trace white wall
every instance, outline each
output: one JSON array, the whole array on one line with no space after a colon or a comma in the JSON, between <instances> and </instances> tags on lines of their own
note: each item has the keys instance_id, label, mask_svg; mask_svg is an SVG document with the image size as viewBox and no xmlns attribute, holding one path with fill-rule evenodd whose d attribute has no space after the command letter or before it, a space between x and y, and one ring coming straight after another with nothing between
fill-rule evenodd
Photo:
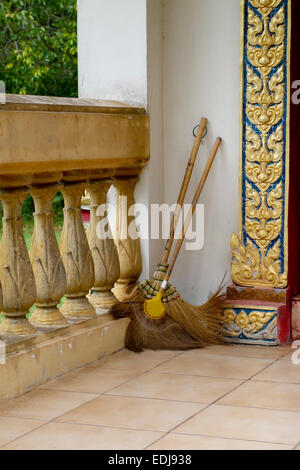
<instances>
[{"instance_id":1,"label":"white wall","mask_svg":"<svg viewBox=\"0 0 300 470\"><path fill-rule=\"evenodd\" d=\"M147 5L147 80L148 84L147 93L148 98L147 109L150 116L150 140L151 158L147 170L149 176L148 181L148 205L153 204L162 204L164 196L164 176L163 153L163 129L164 125L163 118L163 9L161 0L148 0ZM153 240L149 242L149 274L152 275L154 270L162 255L163 245L161 240L155 241Z\"/></svg>"},{"instance_id":2,"label":"white wall","mask_svg":"<svg viewBox=\"0 0 300 470\"><path fill-rule=\"evenodd\" d=\"M122 100L131 103L146 104L150 117L151 160L141 179L136 191L136 202L153 203L176 202L185 167L193 141L192 129L202 116L209 118L209 133L200 151L187 201L191 199L215 139L219 134L223 139L223 144L208 180L201 200L205 205L205 248L198 252L181 252L172 280L186 300L196 304L204 301L210 292L217 288L226 270L230 271L230 234L238 229L239 104L240 18L240 0L78 0L79 64L79 92L82 97ZM148 277L160 259L163 245L161 241L142 242L144 269L142 278Z\"/></svg>"},{"instance_id":3,"label":"white wall","mask_svg":"<svg viewBox=\"0 0 300 470\"><path fill-rule=\"evenodd\" d=\"M230 239L232 232L238 230L238 173L239 151L239 89L240 35L240 0L165 0L164 83L164 113L165 133L164 178L165 200L170 203L176 201L178 190L192 143L192 128L204 116L209 119L208 135L200 150L198 163L196 165L189 200L194 192L216 136L221 136L223 140L222 148L218 155L206 185L200 202L205 203L205 248L199 252L182 252L172 279L186 300L196 304L205 300L209 292L217 288L227 270L230 279Z\"/></svg>"},{"instance_id":4,"label":"white wall","mask_svg":"<svg viewBox=\"0 0 300 470\"><path fill-rule=\"evenodd\" d=\"M146 0L78 0L78 28L79 84L79 97L93 98L123 101L130 104L146 106L147 99L146 58L147 54L146 37Z\"/></svg>"}]
</instances>

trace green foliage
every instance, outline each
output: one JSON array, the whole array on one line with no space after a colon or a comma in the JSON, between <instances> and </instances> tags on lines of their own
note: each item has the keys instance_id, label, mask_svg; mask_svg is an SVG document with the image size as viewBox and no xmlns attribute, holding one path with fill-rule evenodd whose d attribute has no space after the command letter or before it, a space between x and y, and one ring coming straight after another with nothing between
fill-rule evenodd
<instances>
[{"instance_id":1,"label":"green foliage","mask_svg":"<svg viewBox=\"0 0 300 470\"><path fill-rule=\"evenodd\" d=\"M78 97L77 53L77 0L0 0L0 80L5 81L7 93L55 96Z\"/></svg>"},{"instance_id":2,"label":"green foliage","mask_svg":"<svg viewBox=\"0 0 300 470\"><path fill-rule=\"evenodd\" d=\"M33 229L33 220L34 206L34 202L31 196L28 194L24 201L22 208L22 216L24 223L24 230L29 232L29 240L31 240L31 233ZM63 215L64 201L62 193L58 191L53 200L52 206L54 214L54 222L55 226L61 226L63 223ZM0 234L2 229L2 224L3 210L2 205L0 202Z\"/></svg>"},{"instance_id":3,"label":"green foliage","mask_svg":"<svg viewBox=\"0 0 300 470\"><path fill-rule=\"evenodd\" d=\"M59 190L55 196L53 200L52 206L54 214L54 222L55 224L59 224L63 219L63 213L64 201L62 193ZM31 196L29 195L28 195L25 200L22 207L22 216L25 224L26 224L32 221L33 217L34 207L34 202Z\"/></svg>"},{"instance_id":4,"label":"green foliage","mask_svg":"<svg viewBox=\"0 0 300 470\"><path fill-rule=\"evenodd\" d=\"M63 217L64 199L62 193L59 191L56 195L53 200L53 204L52 204L54 215L54 223L55 225L59 225L63 223Z\"/></svg>"},{"instance_id":5,"label":"green foliage","mask_svg":"<svg viewBox=\"0 0 300 470\"><path fill-rule=\"evenodd\" d=\"M22 207L22 216L25 224L32 220L34 209L34 203L32 197L29 195L27 195Z\"/></svg>"}]
</instances>

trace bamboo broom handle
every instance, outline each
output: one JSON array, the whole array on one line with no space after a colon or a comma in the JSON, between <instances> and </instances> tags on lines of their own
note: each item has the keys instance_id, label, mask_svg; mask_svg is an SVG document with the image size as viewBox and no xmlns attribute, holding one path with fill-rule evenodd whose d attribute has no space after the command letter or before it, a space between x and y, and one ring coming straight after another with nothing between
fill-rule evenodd
<instances>
[{"instance_id":1,"label":"bamboo broom handle","mask_svg":"<svg viewBox=\"0 0 300 470\"><path fill-rule=\"evenodd\" d=\"M172 246L178 221L182 206L184 202L186 194L190 181L194 166L199 150L202 139L208 122L206 118L202 118L200 122L199 128L195 139L193 147L183 180L178 199L176 208L173 215L170 228L170 234L169 238L166 243L162 259L161 264L164 264L168 262L169 256Z\"/></svg>"},{"instance_id":2,"label":"bamboo broom handle","mask_svg":"<svg viewBox=\"0 0 300 470\"><path fill-rule=\"evenodd\" d=\"M175 248L170 264L165 276L159 292L163 293L166 287L171 275L176 261L185 238L188 229L201 194L211 168L218 150L222 141L222 138L217 138L209 159L206 166L202 176L193 200L192 205L189 211L184 224L182 231L182 236L178 241Z\"/></svg>"}]
</instances>

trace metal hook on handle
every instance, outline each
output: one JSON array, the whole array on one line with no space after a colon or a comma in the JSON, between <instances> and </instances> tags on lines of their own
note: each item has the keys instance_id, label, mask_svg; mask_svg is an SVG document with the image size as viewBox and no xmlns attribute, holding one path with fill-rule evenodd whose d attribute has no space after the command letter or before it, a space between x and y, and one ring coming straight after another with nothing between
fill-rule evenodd
<instances>
[{"instance_id":1,"label":"metal hook on handle","mask_svg":"<svg viewBox=\"0 0 300 470\"><path fill-rule=\"evenodd\" d=\"M197 135L196 130L199 128L200 124L200 123L194 127L193 131L193 135L196 139ZM208 130L206 125L205 129L205 133L203 135L202 140L206 137Z\"/></svg>"}]
</instances>

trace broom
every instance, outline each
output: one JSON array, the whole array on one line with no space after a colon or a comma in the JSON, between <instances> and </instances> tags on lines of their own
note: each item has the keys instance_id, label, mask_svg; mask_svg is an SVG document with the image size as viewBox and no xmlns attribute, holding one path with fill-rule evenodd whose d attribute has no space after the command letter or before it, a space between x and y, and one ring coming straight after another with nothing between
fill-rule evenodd
<instances>
[{"instance_id":1,"label":"broom","mask_svg":"<svg viewBox=\"0 0 300 470\"><path fill-rule=\"evenodd\" d=\"M202 118L198 127L198 131L194 141L193 147L190 156L182 183L176 207L171 221L169 238L166 243L160 265L164 265L167 264L172 245L174 240L175 232L182 206L184 202L186 194L190 181L195 163L204 134L207 129L207 124L208 122L206 118ZM127 304L133 301L137 295L138 283L130 286L129 287L126 293L126 300L115 305L113 312L115 316L126 316L126 314L130 314L130 305L128 309L126 308Z\"/></svg>"},{"instance_id":2,"label":"broom","mask_svg":"<svg viewBox=\"0 0 300 470\"><path fill-rule=\"evenodd\" d=\"M167 240L163 254L161 262L163 265L167 263L169 258L170 253L174 239L176 229L179 217L185 198L192 174L197 156L199 151L200 145L204 136L204 133L207 128L207 122L208 122L206 118L202 118L200 123L191 154L186 169L179 195L175 211L171 222L169 239Z\"/></svg>"},{"instance_id":3,"label":"broom","mask_svg":"<svg viewBox=\"0 0 300 470\"><path fill-rule=\"evenodd\" d=\"M169 267L166 263L171 249L178 217L175 212L171 226L170 237L164 250L163 261L158 267L151 281L145 281L138 285L134 296L129 303L116 305L112 311L118 316L130 313L132 320L128 328L126 338L126 346L130 349L137 352L147 349L168 349L183 350L201 347L204 343L214 343L222 341L222 329L218 319L224 297L219 295L221 289L202 306L197 307L187 303L182 299L174 287L168 283L198 201L217 152L221 142L220 137L216 142L196 192L193 202L182 231L182 237L178 241ZM180 193L179 199L183 202L189 181L187 176L189 164L187 170Z\"/></svg>"},{"instance_id":4,"label":"broom","mask_svg":"<svg viewBox=\"0 0 300 470\"><path fill-rule=\"evenodd\" d=\"M221 138L218 138L211 153L210 157L200 181L191 206L182 230L182 234L176 245L172 258L164 277L159 290L155 298L145 300L144 305L144 311L151 319L159 319L166 313L162 301L163 295L166 289L180 251L186 236L187 231L192 220L192 218L210 170L221 142Z\"/></svg>"}]
</instances>

